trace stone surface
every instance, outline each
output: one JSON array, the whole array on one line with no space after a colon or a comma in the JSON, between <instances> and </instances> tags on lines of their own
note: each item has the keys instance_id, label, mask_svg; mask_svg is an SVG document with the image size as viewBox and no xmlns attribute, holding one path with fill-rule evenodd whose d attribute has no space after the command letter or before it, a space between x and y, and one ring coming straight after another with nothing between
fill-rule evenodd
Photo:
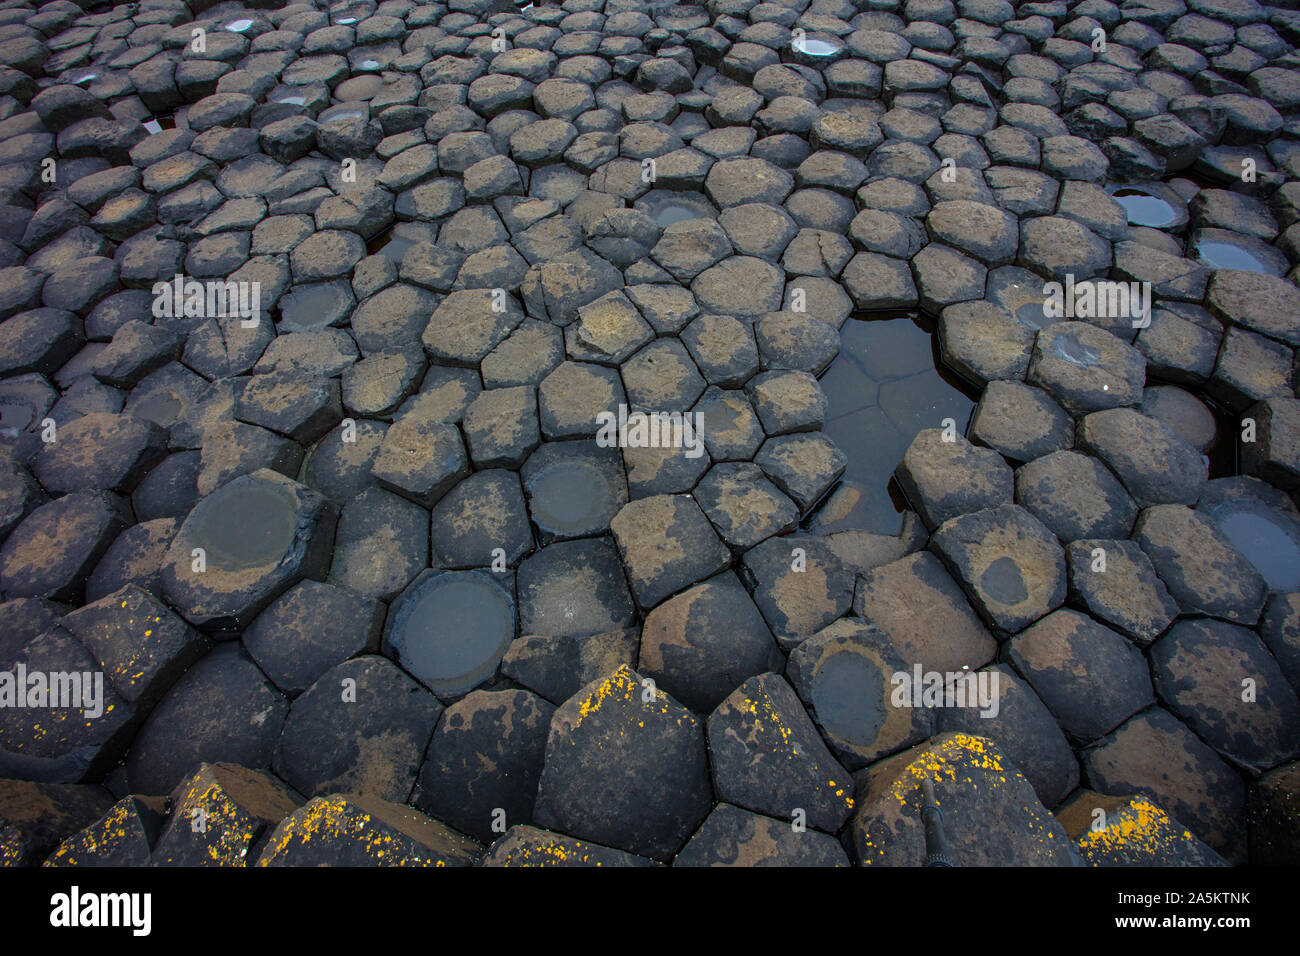
<instances>
[{"instance_id":1,"label":"stone surface","mask_svg":"<svg viewBox=\"0 0 1300 956\"><path fill-rule=\"evenodd\" d=\"M619 849L662 860L676 853L709 811L711 803L703 722L625 665L604 678L587 685L557 710L552 720L534 812L536 823ZM608 784L593 796L588 780L597 767Z\"/></svg>"},{"instance_id":2,"label":"stone surface","mask_svg":"<svg viewBox=\"0 0 1300 956\"><path fill-rule=\"evenodd\" d=\"M857 807L850 830L859 865L921 865L926 859L925 839L919 811L923 804L922 781L930 779L944 816L949 858L957 865L1077 866L1078 854L1072 853L1063 828L1038 801L1027 781L991 741L959 733L944 733L912 749L896 755L859 774ZM982 839L982 826L994 826L1008 838L997 843Z\"/></svg>"}]
</instances>

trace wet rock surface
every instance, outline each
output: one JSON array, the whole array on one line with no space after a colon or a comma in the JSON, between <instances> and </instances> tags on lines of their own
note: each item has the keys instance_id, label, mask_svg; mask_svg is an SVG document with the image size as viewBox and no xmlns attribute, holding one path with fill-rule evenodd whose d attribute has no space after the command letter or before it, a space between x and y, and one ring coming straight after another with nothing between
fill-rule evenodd
<instances>
[{"instance_id":1,"label":"wet rock surface","mask_svg":"<svg viewBox=\"0 0 1300 956\"><path fill-rule=\"evenodd\" d=\"M1300 346L1300 112L1293 12L1249 3L724 2L700 6L639 0L545 4L65 4L0 9L0 669L103 675L102 705L0 710L0 859L60 865L829 865L921 862L920 779L933 779L958 864L1295 863L1295 742L1300 732L1300 412L1293 351ZM961 706L944 695L968 681L982 693Z\"/></svg>"}]
</instances>

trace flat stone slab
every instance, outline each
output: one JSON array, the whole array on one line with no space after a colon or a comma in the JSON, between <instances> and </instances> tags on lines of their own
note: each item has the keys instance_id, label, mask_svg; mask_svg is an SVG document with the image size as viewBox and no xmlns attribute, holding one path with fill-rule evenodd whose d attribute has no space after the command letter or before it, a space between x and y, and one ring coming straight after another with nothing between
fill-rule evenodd
<instances>
[{"instance_id":1,"label":"flat stone slab","mask_svg":"<svg viewBox=\"0 0 1300 956\"><path fill-rule=\"evenodd\" d=\"M411 808L370 796L336 794L314 798L282 821L268 838L258 866L338 866L349 867L380 866L430 867L473 866L482 854L480 845Z\"/></svg>"},{"instance_id":2,"label":"flat stone slab","mask_svg":"<svg viewBox=\"0 0 1300 956\"><path fill-rule=\"evenodd\" d=\"M753 460L767 476L806 513L831 487L847 467L847 458L831 439L819 432L772 437L765 441Z\"/></svg>"},{"instance_id":3,"label":"flat stone slab","mask_svg":"<svg viewBox=\"0 0 1300 956\"><path fill-rule=\"evenodd\" d=\"M991 740L961 733L944 733L916 747L875 764L857 776L857 807L850 830L859 865L922 865L927 857L921 810L924 804L922 781L930 779L943 817L949 859L956 866L1078 866L1078 860L1062 827L1039 802L1028 782ZM987 826L1006 838L994 842L983 838Z\"/></svg>"},{"instance_id":4,"label":"flat stone slab","mask_svg":"<svg viewBox=\"0 0 1300 956\"><path fill-rule=\"evenodd\" d=\"M1100 621L1121 632L1142 646L1148 645L1162 633L1179 613L1179 608L1140 544L1129 540L1083 539L1067 544L1066 553L1069 570L1069 591L1071 603L1079 605Z\"/></svg>"},{"instance_id":5,"label":"flat stone slab","mask_svg":"<svg viewBox=\"0 0 1300 956\"><path fill-rule=\"evenodd\" d=\"M709 812L712 804L703 722L626 665L605 678L590 683L559 708L552 719L534 813L535 823L618 849L663 860L675 854ZM595 774L610 782L596 794L589 784Z\"/></svg>"},{"instance_id":6,"label":"flat stone slab","mask_svg":"<svg viewBox=\"0 0 1300 956\"><path fill-rule=\"evenodd\" d=\"M930 545L966 591L973 604L988 625L1014 634L1062 604L1066 596L1065 557L1055 536L1026 509L1011 504L949 520L932 535Z\"/></svg>"},{"instance_id":7,"label":"flat stone slab","mask_svg":"<svg viewBox=\"0 0 1300 956\"><path fill-rule=\"evenodd\" d=\"M526 635L513 642L502 659L501 670L503 675L534 691L553 704L563 703L592 681L608 675L622 665L633 666L637 661L639 632L635 629L623 629L604 633L578 636L560 635Z\"/></svg>"},{"instance_id":8,"label":"flat stone slab","mask_svg":"<svg viewBox=\"0 0 1300 956\"><path fill-rule=\"evenodd\" d=\"M274 688L238 644L223 643L183 674L153 711L135 737L126 761L127 778L133 792L147 794L167 794L200 763L235 763L252 770L268 769L290 703Z\"/></svg>"},{"instance_id":9,"label":"flat stone slab","mask_svg":"<svg viewBox=\"0 0 1300 956\"><path fill-rule=\"evenodd\" d=\"M671 595L719 571L730 563L730 553L715 532L697 503L688 496L660 495L633 501L623 507L611 522L611 529L637 603L644 610L654 607Z\"/></svg>"},{"instance_id":10,"label":"flat stone slab","mask_svg":"<svg viewBox=\"0 0 1300 956\"><path fill-rule=\"evenodd\" d=\"M995 450L1013 462L1027 462L1070 447L1073 443L1074 423L1064 409L1042 390L1016 381L997 380L987 383L971 420L970 437L979 443Z\"/></svg>"},{"instance_id":11,"label":"flat stone slab","mask_svg":"<svg viewBox=\"0 0 1300 956\"><path fill-rule=\"evenodd\" d=\"M914 701L914 706L898 706L893 698L900 674L910 677L910 664L892 647L889 636L876 627L846 618L838 620L805 641L791 652L785 675L809 711L834 756L852 772L889 753L916 743L934 734L935 713Z\"/></svg>"},{"instance_id":12,"label":"flat stone slab","mask_svg":"<svg viewBox=\"0 0 1300 956\"><path fill-rule=\"evenodd\" d=\"M847 855L837 840L830 835L813 830L796 831L789 822L753 813L724 802L713 810L700 828L672 862L674 867L846 867L850 865Z\"/></svg>"},{"instance_id":13,"label":"flat stone slab","mask_svg":"<svg viewBox=\"0 0 1300 956\"><path fill-rule=\"evenodd\" d=\"M460 431L454 425L436 420L427 410L401 417L387 430L371 466L371 474L379 485L405 497L426 508L432 507L449 490L470 473L470 463Z\"/></svg>"},{"instance_id":14,"label":"flat stone slab","mask_svg":"<svg viewBox=\"0 0 1300 956\"><path fill-rule=\"evenodd\" d=\"M552 635L574 635L595 634L617 630L636 623L636 609L624 575L615 544L609 536L554 543L523 560L518 569L517 582L521 632L525 634Z\"/></svg>"},{"instance_id":15,"label":"flat stone slab","mask_svg":"<svg viewBox=\"0 0 1300 956\"><path fill-rule=\"evenodd\" d=\"M484 842L489 842L506 827L531 821L534 800L542 767L549 726L555 707L535 694L523 690L475 691L448 707L429 741L413 801L421 810Z\"/></svg>"},{"instance_id":16,"label":"flat stone slab","mask_svg":"<svg viewBox=\"0 0 1300 956\"><path fill-rule=\"evenodd\" d=\"M1021 466L1015 473L1015 502L1030 511L1064 543L1084 538L1097 537L1123 538L1127 536L1138 513L1138 507L1117 478L1095 458L1070 451L1057 451Z\"/></svg>"},{"instance_id":17,"label":"flat stone slab","mask_svg":"<svg viewBox=\"0 0 1300 956\"><path fill-rule=\"evenodd\" d=\"M153 849L151 861L154 866L253 866L264 837L303 803L301 796L272 775L227 763L204 763L180 782L171 794L170 815Z\"/></svg>"},{"instance_id":18,"label":"flat stone slab","mask_svg":"<svg viewBox=\"0 0 1300 956\"><path fill-rule=\"evenodd\" d=\"M80 640L104 668L106 678L124 700L147 709L152 707L183 672L211 648L210 642L153 596L134 585L128 585L114 593L65 615L59 623Z\"/></svg>"},{"instance_id":19,"label":"flat stone slab","mask_svg":"<svg viewBox=\"0 0 1300 956\"><path fill-rule=\"evenodd\" d=\"M283 591L304 578L324 579L328 565L338 509L322 495L266 468L232 481L203 498L186 518L169 547L161 575L164 594L192 624L204 630L236 629L244 626Z\"/></svg>"},{"instance_id":20,"label":"flat stone slab","mask_svg":"<svg viewBox=\"0 0 1300 956\"><path fill-rule=\"evenodd\" d=\"M335 666L293 702L276 750L274 762L275 771L305 796L338 792L362 794L404 802L411 792L423 750L442 709L438 701L392 663L375 655L366 655Z\"/></svg>"},{"instance_id":21,"label":"flat stone slab","mask_svg":"<svg viewBox=\"0 0 1300 956\"><path fill-rule=\"evenodd\" d=\"M1184 614L1205 614L1247 625L1256 623L1267 593L1267 586L1257 571L1212 524L1190 509L1180 505L1159 505L1142 511L1132 537L1142 548Z\"/></svg>"},{"instance_id":22,"label":"flat stone slab","mask_svg":"<svg viewBox=\"0 0 1300 956\"><path fill-rule=\"evenodd\" d=\"M75 637L56 625L26 642L10 661L4 662L9 670L6 706L0 710L0 775L48 783L74 783L99 779L118 762L129 742L136 715L134 709L117 694L110 683L95 678L101 666ZM34 679L36 675L68 674L67 682L61 679L55 685ZM18 682L20 673L28 675L26 687Z\"/></svg>"},{"instance_id":23,"label":"flat stone slab","mask_svg":"<svg viewBox=\"0 0 1300 956\"><path fill-rule=\"evenodd\" d=\"M600 427L601 413L617 413L619 405L627 401L622 383L616 370L591 363L570 362L560 364L539 385L537 398L542 434L548 440L596 435Z\"/></svg>"},{"instance_id":24,"label":"flat stone slab","mask_svg":"<svg viewBox=\"0 0 1300 956\"><path fill-rule=\"evenodd\" d=\"M940 314L937 332L943 363L980 386L994 380L1022 380L1028 368L1035 336L1034 330L1023 325L1007 310L990 302L964 302L946 306Z\"/></svg>"},{"instance_id":25,"label":"flat stone slab","mask_svg":"<svg viewBox=\"0 0 1300 956\"><path fill-rule=\"evenodd\" d=\"M723 462L713 466L693 491L694 496L715 528L727 544L736 550L745 550L774 535L793 530L798 517L798 510L795 504L767 479L759 467L749 462Z\"/></svg>"},{"instance_id":26,"label":"flat stone slab","mask_svg":"<svg viewBox=\"0 0 1300 956\"><path fill-rule=\"evenodd\" d=\"M1163 708L1155 707L1135 716L1083 756L1084 777L1089 787L1103 793L1144 793L1170 812L1230 863L1241 863L1246 859L1245 827L1246 791L1240 775L1179 720Z\"/></svg>"},{"instance_id":27,"label":"flat stone slab","mask_svg":"<svg viewBox=\"0 0 1300 956\"><path fill-rule=\"evenodd\" d=\"M1093 741L1113 729L1130 716L1153 703L1154 697L1144 655L1132 642L1081 613L1061 608L1014 637L1008 645L1008 658L1054 714L1067 734L1081 742Z\"/></svg>"},{"instance_id":28,"label":"flat stone slab","mask_svg":"<svg viewBox=\"0 0 1300 956\"><path fill-rule=\"evenodd\" d=\"M654 608L646 617L641 633L638 668L642 674L652 678L674 697L698 713L709 713L747 678L778 669L782 660L768 625L735 574L726 571L679 594Z\"/></svg>"},{"instance_id":29,"label":"flat stone slab","mask_svg":"<svg viewBox=\"0 0 1300 956\"><path fill-rule=\"evenodd\" d=\"M794 820L802 809L807 826L833 833L846 821L854 806L850 776L827 749L791 686L778 674L765 674L748 679L725 700L708 718L708 736L715 789L724 801L779 819Z\"/></svg>"},{"instance_id":30,"label":"flat stone slab","mask_svg":"<svg viewBox=\"0 0 1300 956\"><path fill-rule=\"evenodd\" d=\"M488 567L502 563L513 567L533 546L533 539L519 475L504 469L488 469L471 474L444 496L432 510L431 532L432 554L435 562L445 568Z\"/></svg>"},{"instance_id":31,"label":"flat stone slab","mask_svg":"<svg viewBox=\"0 0 1300 956\"><path fill-rule=\"evenodd\" d=\"M879 627L889 638L889 642L909 664L920 663L925 671L955 672L967 668L973 670L992 660L997 651L997 643L971 606L962 590L935 554L922 550L872 569L858 579L853 604L854 612L865 621ZM927 612L923 619L915 615L915 607L925 607Z\"/></svg>"},{"instance_id":32,"label":"flat stone slab","mask_svg":"<svg viewBox=\"0 0 1300 956\"><path fill-rule=\"evenodd\" d=\"M1237 324L1293 346L1300 345L1300 291L1289 281L1259 272L1228 269L1219 269L1214 272L1207 289L1206 306L1224 321Z\"/></svg>"},{"instance_id":33,"label":"flat stone slab","mask_svg":"<svg viewBox=\"0 0 1300 956\"><path fill-rule=\"evenodd\" d=\"M753 599L784 649L788 649L829 624L847 611L853 599L853 575L822 538L803 534L769 539L744 554L743 564L748 580L752 582Z\"/></svg>"},{"instance_id":34,"label":"flat stone slab","mask_svg":"<svg viewBox=\"0 0 1300 956\"><path fill-rule=\"evenodd\" d=\"M1258 773L1294 757L1300 748L1300 700L1265 645L1254 632L1239 626L1207 619L1180 621L1150 649L1155 687L1162 701L1204 740L1232 762Z\"/></svg>"},{"instance_id":35,"label":"flat stone slab","mask_svg":"<svg viewBox=\"0 0 1300 956\"><path fill-rule=\"evenodd\" d=\"M378 649L385 611L381 603L340 587L305 579L286 591L255 619L242 636L244 647L267 676L284 692L291 695L301 694L333 667L355 656Z\"/></svg>"},{"instance_id":36,"label":"flat stone slab","mask_svg":"<svg viewBox=\"0 0 1300 956\"><path fill-rule=\"evenodd\" d=\"M1027 381L1044 389L1070 413L1078 417L1097 410L1140 404L1145 380L1145 358L1139 351L1105 330L1089 322L1056 322L1038 330L1026 376Z\"/></svg>"},{"instance_id":37,"label":"flat stone slab","mask_svg":"<svg viewBox=\"0 0 1300 956\"><path fill-rule=\"evenodd\" d=\"M1093 412L1079 422L1076 437L1076 449L1098 457L1117 475L1140 506L1173 503L1192 505L1200 495L1208 475L1208 467L1204 458L1181 436L1166 424L1132 409L1124 408Z\"/></svg>"},{"instance_id":38,"label":"flat stone slab","mask_svg":"<svg viewBox=\"0 0 1300 956\"><path fill-rule=\"evenodd\" d=\"M129 494L149 470L166 455L167 432L151 421L129 416L100 413L83 416L58 429L56 441L43 445L33 464L34 474L44 487L55 495L93 490L103 490Z\"/></svg>"},{"instance_id":39,"label":"flat stone slab","mask_svg":"<svg viewBox=\"0 0 1300 956\"><path fill-rule=\"evenodd\" d=\"M487 867L651 867L656 865L655 861L641 856L583 841L527 825L517 825L512 827L493 844L483 859L481 865Z\"/></svg>"},{"instance_id":40,"label":"flat stone slab","mask_svg":"<svg viewBox=\"0 0 1300 956\"><path fill-rule=\"evenodd\" d=\"M354 496L343 506L335 534L333 560L329 572L328 582L368 598L384 601L391 600L428 564L429 512L411 500L379 487L370 487Z\"/></svg>"},{"instance_id":41,"label":"flat stone slab","mask_svg":"<svg viewBox=\"0 0 1300 956\"><path fill-rule=\"evenodd\" d=\"M0 548L0 584L7 597L41 597L56 601L76 601L83 593L85 584L98 562L128 523L126 506L122 499L108 492L73 492L33 509L11 533Z\"/></svg>"},{"instance_id":42,"label":"flat stone slab","mask_svg":"<svg viewBox=\"0 0 1300 956\"><path fill-rule=\"evenodd\" d=\"M1056 813L1058 818L1075 844L1086 865L1095 866L1157 866L1222 867L1228 865L1222 857L1151 800L1142 796L1110 796L1083 789Z\"/></svg>"},{"instance_id":43,"label":"flat stone slab","mask_svg":"<svg viewBox=\"0 0 1300 956\"><path fill-rule=\"evenodd\" d=\"M1010 503L1013 487L1011 469L996 451L975 446L959 435L945 441L943 429L933 428L918 432L894 472L900 486L929 528L934 529L950 518Z\"/></svg>"}]
</instances>

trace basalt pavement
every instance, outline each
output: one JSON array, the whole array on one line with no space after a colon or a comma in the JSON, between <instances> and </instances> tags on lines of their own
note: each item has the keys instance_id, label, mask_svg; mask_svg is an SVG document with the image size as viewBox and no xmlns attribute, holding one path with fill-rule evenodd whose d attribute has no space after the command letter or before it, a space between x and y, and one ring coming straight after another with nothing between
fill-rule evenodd
<instances>
[{"instance_id":1,"label":"basalt pavement","mask_svg":"<svg viewBox=\"0 0 1300 956\"><path fill-rule=\"evenodd\" d=\"M608 0L525 6L481 0L239 6L170 0L100 5L0 3L0 592L0 664L13 676L0 730L0 857L13 864L920 864L922 779L933 780L956 864L1297 863L1300 813L1300 407L1293 368L1300 332L1300 11L1243 0L811 0L717 0L702 6ZM828 402L818 382L853 317L903 308L933 316L941 360L982 392L973 420L921 429L894 473L910 507L893 537L852 526L853 496L884 492L838 484L846 458L822 432ZM595 442L599 414L628 409L699 414L703 453ZM1151 289L1150 314L1044 318L1045 283L1108 280ZM896 706L900 678L967 674L992 696L975 706ZM103 673L102 713L43 706L35 677ZM1139 181L1164 205L1162 229L1133 225L1112 192ZM1214 269L1206 240L1247 253L1253 269ZM204 296L216 287L232 293L222 316Z\"/></svg>"}]
</instances>

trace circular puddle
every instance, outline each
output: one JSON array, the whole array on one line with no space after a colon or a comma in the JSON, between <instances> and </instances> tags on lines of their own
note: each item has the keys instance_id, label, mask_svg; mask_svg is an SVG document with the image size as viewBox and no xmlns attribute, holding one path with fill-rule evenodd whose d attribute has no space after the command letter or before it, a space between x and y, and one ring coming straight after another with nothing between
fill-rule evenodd
<instances>
[{"instance_id":1,"label":"circular puddle","mask_svg":"<svg viewBox=\"0 0 1300 956\"><path fill-rule=\"evenodd\" d=\"M817 670L811 691L813 707L822 726L830 733L854 746L867 746L874 742L886 720L883 706L885 691L883 677L879 669L863 656L847 651L840 651L828 657Z\"/></svg>"},{"instance_id":2,"label":"circular puddle","mask_svg":"<svg viewBox=\"0 0 1300 956\"><path fill-rule=\"evenodd\" d=\"M1235 548L1259 571L1271 590L1289 592L1300 589L1300 545L1294 534L1300 530L1293 522L1284 523L1266 509L1248 501L1227 502L1211 512L1210 519Z\"/></svg>"},{"instance_id":3,"label":"circular puddle","mask_svg":"<svg viewBox=\"0 0 1300 956\"><path fill-rule=\"evenodd\" d=\"M545 532L558 537L574 537L597 532L607 526L615 500L614 494L600 468L591 462L579 460L557 460L543 469L528 482L532 520Z\"/></svg>"},{"instance_id":4,"label":"circular puddle","mask_svg":"<svg viewBox=\"0 0 1300 956\"><path fill-rule=\"evenodd\" d=\"M634 208L648 215L661 227L665 227L673 223L696 218L716 219L718 212L701 194L660 189L649 191L635 201Z\"/></svg>"},{"instance_id":5,"label":"circular puddle","mask_svg":"<svg viewBox=\"0 0 1300 956\"><path fill-rule=\"evenodd\" d=\"M796 51L808 56L821 57L836 55L843 50L843 45L836 40L826 36L806 34L795 39L792 45Z\"/></svg>"},{"instance_id":6,"label":"circular puddle","mask_svg":"<svg viewBox=\"0 0 1300 956\"><path fill-rule=\"evenodd\" d=\"M204 549L208 565L227 571L239 571L276 565L293 544L297 526L297 509L290 492L267 482L236 481L226 485L201 501L185 522L193 544Z\"/></svg>"},{"instance_id":7,"label":"circular puddle","mask_svg":"<svg viewBox=\"0 0 1300 956\"><path fill-rule=\"evenodd\" d=\"M1285 275L1289 264L1285 256L1272 247L1258 240L1233 234L1230 230L1214 229L1204 229L1193 236L1192 253L1198 260L1215 269L1228 269L1254 272L1280 277Z\"/></svg>"},{"instance_id":8,"label":"circular puddle","mask_svg":"<svg viewBox=\"0 0 1300 956\"><path fill-rule=\"evenodd\" d=\"M436 572L417 580L395 607L388 640L403 666L440 696L456 696L469 691L492 675L515 633L515 610L512 597L484 571Z\"/></svg>"},{"instance_id":9,"label":"circular puddle","mask_svg":"<svg viewBox=\"0 0 1300 956\"><path fill-rule=\"evenodd\" d=\"M1128 184L1110 187L1109 191L1113 199L1124 209L1129 225L1161 229L1179 228L1187 222L1185 204L1173 189L1160 183L1145 184Z\"/></svg>"}]
</instances>

